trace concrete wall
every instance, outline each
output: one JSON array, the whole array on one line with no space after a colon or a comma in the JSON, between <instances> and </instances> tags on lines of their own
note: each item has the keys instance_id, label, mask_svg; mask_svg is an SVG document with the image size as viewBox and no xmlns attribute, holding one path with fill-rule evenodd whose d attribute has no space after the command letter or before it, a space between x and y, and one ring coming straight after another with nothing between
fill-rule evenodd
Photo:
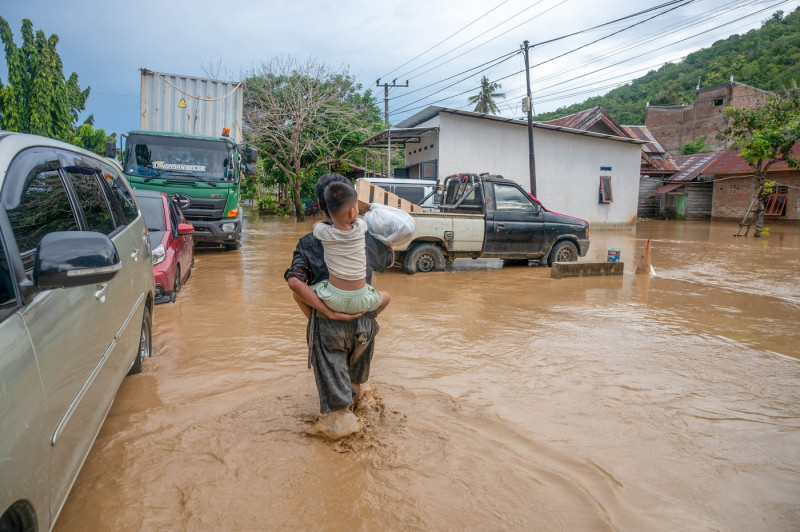
<instances>
[{"instance_id":1,"label":"concrete wall","mask_svg":"<svg viewBox=\"0 0 800 532\"><path fill-rule=\"evenodd\" d=\"M717 175L714 184L711 217L717 219L729 219L741 221L752 199L755 189L755 178L749 176L743 177ZM767 179L776 181L776 185L788 186L786 211L784 216L766 216L765 220L767 225L773 220L800 220L800 171L793 170L789 171L769 172Z\"/></svg>"},{"instance_id":2,"label":"concrete wall","mask_svg":"<svg viewBox=\"0 0 800 532\"><path fill-rule=\"evenodd\" d=\"M537 177L537 196L549 209L586 219L594 225L601 224L629 226L636 223L639 189L641 145L538 128L534 130ZM473 117L442 113L440 117L440 159L439 178L459 172L499 174L518 183L526 190L530 190L528 155L527 128L523 125ZM599 204L600 175L612 176L613 203ZM611 167L611 171L601 171L600 167Z\"/></svg>"}]
</instances>

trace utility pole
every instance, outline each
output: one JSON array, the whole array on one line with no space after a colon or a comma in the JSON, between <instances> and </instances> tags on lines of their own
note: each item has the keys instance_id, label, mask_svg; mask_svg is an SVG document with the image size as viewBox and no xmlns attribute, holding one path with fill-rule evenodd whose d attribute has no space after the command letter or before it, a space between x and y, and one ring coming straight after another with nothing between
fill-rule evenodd
<instances>
[{"instance_id":1,"label":"utility pole","mask_svg":"<svg viewBox=\"0 0 800 532\"><path fill-rule=\"evenodd\" d=\"M523 43L524 61L525 65L527 89L527 118L528 134L529 156L530 192L532 196L537 196L536 185L536 178L535 159L533 138L532 113L532 100L530 79L529 56L529 41L525 40Z\"/></svg>"},{"instance_id":2,"label":"utility pole","mask_svg":"<svg viewBox=\"0 0 800 532\"><path fill-rule=\"evenodd\" d=\"M407 79L404 85L400 85L396 84L396 78L390 83L383 83L385 100L385 121L387 129L387 177L391 177L391 134L389 130L389 88L402 87L408 87L408 81ZM378 78L376 82L376 86L381 87L380 78Z\"/></svg>"}]
</instances>

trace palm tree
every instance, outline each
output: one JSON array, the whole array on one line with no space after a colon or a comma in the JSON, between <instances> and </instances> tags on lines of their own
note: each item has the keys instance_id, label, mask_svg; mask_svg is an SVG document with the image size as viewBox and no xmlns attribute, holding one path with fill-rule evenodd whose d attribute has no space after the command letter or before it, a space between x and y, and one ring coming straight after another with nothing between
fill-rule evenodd
<instances>
[{"instance_id":1,"label":"palm tree","mask_svg":"<svg viewBox=\"0 0 800 532\"><path fill-rule=\"evenodd\" d=\"M469 104L476 104L474 111L486 114L498 114L499 110L495 102L495 98L504 98L506 93L494 92L501 88L501 84L494 82L490 82L486 76L483 76L481 80L480 92L476 95L469 97Z\"/></svg>"}]
</instances>

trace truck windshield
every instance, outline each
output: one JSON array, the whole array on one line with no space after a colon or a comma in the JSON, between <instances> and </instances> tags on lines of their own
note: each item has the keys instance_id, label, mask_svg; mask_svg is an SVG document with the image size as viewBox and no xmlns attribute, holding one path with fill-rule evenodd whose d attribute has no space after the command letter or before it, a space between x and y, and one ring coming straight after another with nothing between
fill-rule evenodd
<instances>
[{"instance_id":1,"label":"truck windshield","mask_svg":"<svg viewBox=\"0 0 800 532\"><path fill-rule=\"evenodd\" d=\"M170 179L205 180L221 181L233 178L233 149L227 142L208 139L199 139L131 134L127 140L124 164L126 174L147 177L166 177Z\"/></svg>"}]
</instances>

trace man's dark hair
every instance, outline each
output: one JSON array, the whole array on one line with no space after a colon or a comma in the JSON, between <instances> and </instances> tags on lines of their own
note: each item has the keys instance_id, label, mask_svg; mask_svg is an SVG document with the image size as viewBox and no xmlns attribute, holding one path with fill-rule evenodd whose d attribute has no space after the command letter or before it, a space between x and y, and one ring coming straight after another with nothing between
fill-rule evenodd
<instances>
[{"instance_id":1,"label":"man's dark hair","mask_svg":"<svg viewBox=\"0 0 800 532\"><path fill-rule=\"evenodd\" d=\"M327 208L330 215L338 215L342 213L347 209L353 206L357 198L355 190L349 182L345 183L336 181L329 183L325 189L324 195Z\"/></svg>"},{"instance_id":2,"label":"man's dark hair","mask_svg":"<svg viewBox=\"0 0 800 532\"><path fill-rule=\"evenodd\" d=\"M345 177L336 173L331 173L321 176L315 188L315 193L320 207L326 215L330 216L325 197L325 190L330 184L335 182L344 183L350 185L350 181Z\"/></svg>"}]
</instances>

